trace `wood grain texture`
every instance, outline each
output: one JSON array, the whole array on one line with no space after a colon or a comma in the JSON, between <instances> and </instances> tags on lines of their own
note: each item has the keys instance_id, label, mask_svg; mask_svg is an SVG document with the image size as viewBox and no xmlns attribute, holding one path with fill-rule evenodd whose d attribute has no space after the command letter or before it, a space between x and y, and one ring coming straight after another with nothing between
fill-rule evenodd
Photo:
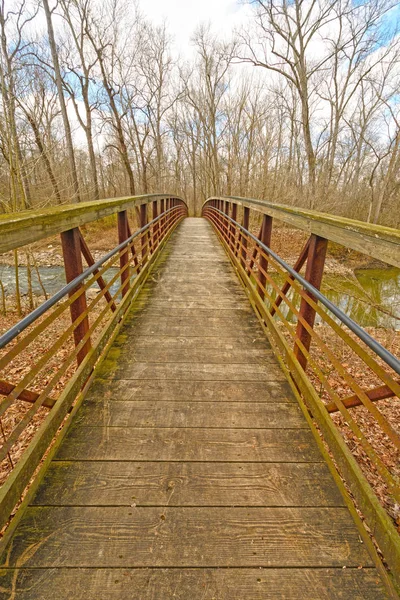
<instances>
[{"instance_id":1,"label":"wood grain texture","mask_svg":"<svg viewBox=\"0 0 400 600\"><path fill-rule=\"evenodd\" d=\"M151 400L168 401L215 402L258 402L269 403L296 402L286 380L265 382L238 382L206 381L158 380L127 380L123 379L113 380L112 387L109 380L98 378L91 387L88 393L88 400L101 398L117 400L125 400L146 401Z\"/></svg>"},{"instance_id":2,"label":"wood grain texture","mask_svg":"<svg viewBox=\"0 0 400 600\"><path fill-rule=\"evenodd\" d=\"M203 429L167 428L81 427L75 426L67 435L56 456L60 460L72 460L84 457L87 460L145 460L182 461L277 462L317 462L323 461L309 429L269 429L265 430L249 429Z\"/></svg>"},{"instance_id":3,"label":"wood grain texture","mask_svg":"<svg viewBox=\"0 0 400 600\"><path fill-rule=\"evenodd\" d=\"M372 562L346 508L280 508L138 507L128 507L30 507L14 536L8 559L8 566L39 567L184 567L226 567L239 565L243 567L343 567L372 566Z\"/></svg>"},{"instance_id":4,"label":"wood grain texture","mask_svg":"<svg viewBox=\"0 0 400 600\"><path fill-rule=\"evenodd\" d=\"M235 364L193 363L163 363L127 361L120 359L117 364L113 360L109 363L105 361L100 372L103 377L118 378L122 376L126 379L139 380L165 380L230 381L280 381L284 380L284 375L277 367L276 360L272 358L264 360L264 364L244 364L239 367Z\"/></svg>"},{"instance_id":5,"label":"wood grain texture","mask_svg":"<svg viewBox=\"0 0 400 600\"><path fill-rule=\"evenodd\" d=\"M376 575L375 569L366 568L328 569L265 568L217 569L153 569L149 568L135 569L86 569L44 568L32 570L23 568L16 571L11 569L0 571L0 598L9 600L14 591L18 600L99 600L114 598L121 600L166 600L171 598L178 600L331 600L388 600L388 596Z\"/></svg>"},{"instance_id":6,"label":"wood grain texture","mask_svg":"<svg viewBox=\"0 0 400 600\"><path fill-rule=\"evenodd\" d=\"M159 428L163 427L172 428L198 428L217 429L224 428L281 429L283 424L288 428L308 428L300 409L295 403L268 404L262 403L227 403L222 402L212 403L192 402L138 401L108 401L101 398L94 401L85 403L76 419L76 424L82 426Z\"/></svg>"},{"instance_id":7,"label":"wood grain texture","mask_svg":"<svg viewBox=\"0 0 400 600\"><path fill-rule=\"evenodd\" d=\"M142 321L138 322L134 329L129 330L134 331L139 335L155 336L192 337L200 337L206 330L208 337L216 337L218 338L231 337L238 334L255 337L260 333L256 322L248 323L239 321L233 325L232 320L216 317L212 317L202 320L194 320L188 317L182 319L173 317L169 318L166 317L158 322Z\"/></svg>"},{"instance_id":8,"label":"wood grain texture","mask_svg":"<svg viewBox=\"0 0 400 600\"><path fill-rule=\"evenodd\" d=\"M323 463L249 463L111 462L54 461L51 466L33 502L35 505L129 506L134 503L138 506L250 506L302 506L307 507L320 506L344 506L343 498L333 481L327 466Z\"/></svg>"}]
</instances>

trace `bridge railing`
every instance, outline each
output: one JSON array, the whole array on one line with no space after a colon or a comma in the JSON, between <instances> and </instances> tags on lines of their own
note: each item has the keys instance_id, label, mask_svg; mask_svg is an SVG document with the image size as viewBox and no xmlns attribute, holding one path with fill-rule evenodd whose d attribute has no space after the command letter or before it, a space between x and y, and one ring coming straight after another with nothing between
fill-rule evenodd
<instances>
[{"instance_id":1,"label":"bridge railing","mask_svg":"<svg viewBox=\"0 0 400 600\"><path fill-rule=\"evenodd\" d=\"M65 206L40 212L0 217L0 250L5 251L60 232L62 245L67 285L2 335L0 340L0 458L2 479L0 493L0 527L5 524L46 452L57 437L56 444L60 441L93 376L95 368L117 335L132 301L149 275L158 253L175 227L188 212L183 200L172 196L149 195L130 199L126 198L82 205ZM119 244L99 260L95 261L79 227L83 224L117 212L118 238ZM129 223L128 208L136 209L140 228L132 234ZM148 204L152 206L152 219L148 221ZM83 269L82 255L89 266Z\"/></svg>"},{"instance_id":2,"label":"bridge railing","mask_svg":"<svg viewBox=\"0 0 400 600\"><path fill-rule=\"evenodd\" d=\"M400 232L386 228L369 226L355 221L337 219L311 212L304 212L297 218L293 209L249 200L228 197L208 200L203 207L203 214L213 224L261 322L327 461L338 482L337 469L348 488L395 576L400 574L400 538L393 521L400 507L400 475L399 466L400 434L396 411L387 411L386 399L400 398L400 360L325 297L320 291L328 242L331 239L396 265L400 263ZM307 230L312 233L293 268L271 249L273 216ZM257 214L260 227L258 236L250 232L250 218L254 223ZM367 390L364 382L366 378L374 384ZM306 264L304 277L299 271Z\"/></svg>"}]
</instances>

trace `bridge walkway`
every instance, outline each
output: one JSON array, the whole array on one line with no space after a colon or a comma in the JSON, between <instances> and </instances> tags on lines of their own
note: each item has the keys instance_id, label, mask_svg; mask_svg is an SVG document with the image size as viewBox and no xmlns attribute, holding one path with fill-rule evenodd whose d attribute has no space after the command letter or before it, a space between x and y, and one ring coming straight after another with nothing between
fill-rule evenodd
<instances>
[{"instance_id":1,"label":"bridge walkway","mask_svg":"<svg viewBox=\"0 0 400 600\"><path fill-rule=\"evenodd\" d=\"M24 514L9 546L1 579L0 598L35 599L178 599L187 600L327 599L378 600L386 596L373 563L361 541L357 529L230 264L209 223L203 219L186 218L170 240L154 272L134 304L127 321L51 465L34 500Z\"/></svg>"}]
</instances>

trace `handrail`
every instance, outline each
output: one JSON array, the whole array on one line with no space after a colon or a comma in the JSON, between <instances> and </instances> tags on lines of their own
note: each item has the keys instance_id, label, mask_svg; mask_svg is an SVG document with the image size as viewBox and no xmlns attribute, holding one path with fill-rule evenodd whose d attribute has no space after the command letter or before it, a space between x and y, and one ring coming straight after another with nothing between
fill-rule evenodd
<instances>
[{"instance_id":1,"label":"handrail","mask_svg":"<svg viewBox=\"0 0 400 600\"><path fill-rule=\"evenodd\" d=\"M37 210L31 210L15 213L0 215L0 254L62 232L125 210L147 204L160 199L168 200L172 199L181 201L186 205L185 201L179 196L172 194L155 193L136 196L130 196L72 204L68 204Z\"/></svg>"},{"instance_id":2,"label":"handrail","mask_svg":"<svg viewBox=\"0 0 400 600\"><path fill-rule=\"evenodd\" d=\"M50 298L44 302L16 324L0 336L0 349L2 349L39 318L43 315L63 298L76 289L78 285L84 281L88 276L92 274L101 266L111 258L117 254L132 242L136 238L170 212L176 210L176 206L167 210L138 230L123 242L117 246L88 268L63 287Z\"/></svg>"},{"instance_id":3,"label":"handrail","mask_svg":"<svg viewBox=\"0 0 400 600\"><path fill-rule=\"evenodd\" d=\"M68 228L56 222L57 211L52 209L49 224L60 231L67 285L0 337L0 411L2 443L0 447L0 460L4 466L0 476L4 483L0 488L0 528L5 524L28 484L30 485L24 502L38 485L42 471L31 481L33 474L54 440L62 438L82 400L90 381L127 317L132 302L144 285L169 237L181 220L187 216L187 204L181 199L160 194L137 198L139 229L132 234L126 206L117 199L106 210L118 213L116 221L119 244L99 260L95 261L78 225L95 214L104 216L92 202L89 214L79 206L68 207L74 216L74 221L68 220ZM100 291L92 298L88 298L87 291L96 282ZM8 228L12 230L12 219L2 219ZM148 220L148 206L151 202L152 220ZM84 270L82 255L89 267ZM29 217L21 219L27 225ZM33 219L37 221L38 217L33 211ZM21 454L21 441L24 445Z\"/></svg>"},{"instance_id":4,"label":"handrail","mask_svg":"<svg viewBox=\"0 0 400 600\"><path fill-rule=\"evenodd\" d=\"M312 210L308 210L263 200L252 199L234 196L225 196L223 197L210 197L203 203L203 207L212 200L233 202L241 206L251 208L260 212L276 218L285 223L307 232L315 234L389 264L400 268L400 230L388 227L368 223Z\"/></svg>"},{"instance_id":5,"label":"handrail","mask_svg":"<svg viewBox=\"0 0 400 600\"><path fill-rule=\"evenodd\" d=\"M316 298L345 325L374 352L389 366L400 376L400 360L385 348L357 323L347 315L338 307L334 304L321 292L310 283L289 265L277 254L270 248L264 244L253 234L236 221L217 208L212 209L220 214L245 233L259 246L279 264L308 291Z\"/></svg>"},{"instance_id":6,"label":"handrail","mask_svg":"<svg viewBox=\"0 0 400 600\"><path fill-rule=\"evenodd\" d=\"M320 292L328 240L314 230L292 268L270 248L274 220L269 211L242 202L242 224L238 222L238 201L230 199L210 199L203 207L203 214L213 226L239 278L268 338L320 449L359 527L360 534L371 544L370 539L357 515L357 509L361 512L377 543L394 578L400 587L400 539L393 523L391 506L400 502L400 483L395 464L400 438L394 415L386 412L387 404L380 405L378 401L400 396L400 361ZM262 220L258 237L250 232L251 208L255 209L254 222ZM306 262L305 277L298 272ZM314 327L317 316L320 320L318 327ZM363 375L368 372L367 385Z\"/></svg>"}]
</instances>

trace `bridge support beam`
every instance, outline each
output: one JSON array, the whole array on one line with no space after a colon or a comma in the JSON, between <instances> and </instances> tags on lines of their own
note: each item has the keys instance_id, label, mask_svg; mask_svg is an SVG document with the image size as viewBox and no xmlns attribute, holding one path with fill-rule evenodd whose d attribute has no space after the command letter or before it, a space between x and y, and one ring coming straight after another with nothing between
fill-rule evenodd
<instances>
[{"instance_id":1,"label":"bridge support beam","mask_svg":"<svg viewBox=\"0 0 400 600\"><path fill-rule=\"evenodd\" d=\"M305 279L319 290L322 280L328 242L328 240L317 235L313 234L310 239L308 250ZM310 306L306 299L302 297L300 306L299 319L297 326L296 333L297 338L308 352L311 344L311 336L300 319L301 317L312 329L314 325L316 312L314 308ZM295 355L304 370L307 365L307 359L298 343L296 342L294 348ZM309 292L304 293L315 302L315 297Z\"/></svg>"},{"instance_id":2,"label":"bridge support beam","mask_svg":"<svg viewBox=\"0 0 400 600\"><path fill-rule=\"evenodd\" d=\"M62 232L61 237L64 265L67 283L69 283L83 272L82 256L81 251L81 240L79 228L75 228ZM87 313L87 304L85 291L70 305L70 311L72 323L74 323L82 314ZM89 320L87 314L74 330L74 336L75 346L78 346L89 330ZM91 349L90 337L84 344L77 354L77 362L79 366ZM83 286L81 284L69 294L70 297Z\"/></svg>"}]
</instances>

